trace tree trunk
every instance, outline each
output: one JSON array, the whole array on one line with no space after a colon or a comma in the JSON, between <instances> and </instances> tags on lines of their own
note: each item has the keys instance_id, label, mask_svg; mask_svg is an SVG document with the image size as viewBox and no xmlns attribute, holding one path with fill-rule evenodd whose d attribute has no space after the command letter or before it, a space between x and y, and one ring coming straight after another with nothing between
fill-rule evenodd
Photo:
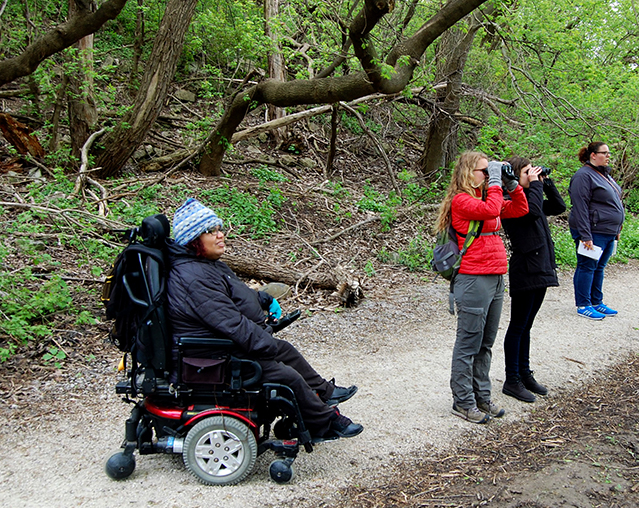
<instances>
[{"instance_id":1,"label":"tree trunk","mask_svg":"<svg viewBox=\"0 0 639 508\"><path fill-rule=\"evenodd\" d=\"M117 175L136 148L140 145L160 113L181 54L185 35L194 12L198 0L169 0L146 69L132 110L127 113L119 124L104 140L105 149L99 156L95 164L100 168L99 176L103 178Z\"/></svg>"},{"instance_id":2,"label":"tree trunk","mask_svg":"<svg viewBox=\"0 0 639 508\"><path fill-rule=\"evenodd\" d=\"M402 91L410 81L414 70L424 52L433 41L454 24L482 4L486 0L450 0L410 38L400 42L391 50L385 64L395 69L390 78L384 72L372 40L368 35L382 17L391 10L394 4L392 0L367 0L360 14L354 18L349 30L355 53L362 64L364 71L356 74L310 80L296 80L283 83L272 80L267 80L237 95L228 107L216 127L209 144L201 160L199 169L205 175L219 175L223 156L235 131L250 109L266 103L282 107L310 104L330 104L342 101L346 102L377 92L392 94Z\"/></svg>"},{"instance_id":3,"label":"tree trunk","mask_svg":"<svg viewBox=\"0 0 639 508\"><path fill-rule=\"evenodd\" d=\"M94 13L75 17L51 30L28 46L23 53L16 57L0 61L0 86L32 73L46 58L69 47L82 38L97 31L103 24L117 16L125 5L127 0L108 0Z\"/></svg>"},{"instance_id":4,"label":"tree trunk","mask_svg":"<svg viewBox=\"0 0 639 508\"><path fill-rule=\"evenodd\" d=\"M138 7L136 13L136 26L133 50L134 55L133 60L131 73L129 81L129 86L132 87L133 83L137 81L137 76L139 67L139 63L142 53L145 35L145 19L143 5L143 0L137 0Z\"/></svg>"},{"instance_id":5,"label":"tree trunk","mask_svg":"<svg viewBox=\"0 0 639 508\"><path fill-rule=\"evenodd\" d=\"M452 27L442 36L436 54L437 63L436 78L437 83L446 83L445 87L438 89L424 144L424 150L418 164L425 176L437 174L441 168L445 168L457 156L458 122L463 72L475 35L481 24L477 15L471 15L468 24L467 30L462 30L459 26Z\"/></svg>"},{"instance_id":6,"label":"tree trunk","mask_svg":"<svg viewBox=\"0 0 639 508\"><path fill-rule=\"evenodd\" d=\"M286 81L285 69L280 44L274 44L275 49L273 53L269 53L268 58L269 78L281 81L282 82ZM265 0L264 6L265 18L265 35L275 41L270 25L271 21L279 14L279 0ZM285 112L284 108L269 105L267 111L267 116L266 121L279 119L285 117ZM279 146L286 133L286 128L278 128L271 131L275 146Z\"/></svg>"},{"instance_id":7,"label":"tree trunk","mask_svg":"<svg viewBox=\"0 0 639 508\"><path fill-rule=\"evenodd\" d=\"M91 134L97 122L98 118L94 95L93 76L93 34L89 34L78 41L75 45L77 52L73 57L78 65L69 73L68 90L69 125L70 126L72 155L79 161L82 148ZM78 3L74 0L69 0L69 17L85 15L96 9L95 1L90 1L83 4Z\"/></svg>"}]
</instances>

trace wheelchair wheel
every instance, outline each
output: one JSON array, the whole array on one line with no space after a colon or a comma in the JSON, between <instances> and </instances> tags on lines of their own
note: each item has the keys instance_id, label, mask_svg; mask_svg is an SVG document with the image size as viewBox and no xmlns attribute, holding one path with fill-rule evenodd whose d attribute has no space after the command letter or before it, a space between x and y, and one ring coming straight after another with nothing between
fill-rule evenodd
<instances>
[{"instance_id":1,"label":"wheelchair wheel","mask_svg":"<svg viewBox=\"0 0 639 508\"><path fill-rule=\"evenodd\" d=\"M294 475L294 469L291 461L283 460L276 460L270 463L269 472L271 479L277 483L286 483L290 481Z\"/></svg>"},{"instance_id":2,"label":"wheelchair wheel","mask_svg":"<svg viewBox=\"0 0 639 508\"><path fill-rule=\"evenodd\" d=\"M253 469L257 455L257 444L254 436L250 429L243 423L235 418L217 416L202 420L189 431L184 442L183 459L186 466L202 483L213 485L229 485L237 483L244 479Z\"/></svg>"}]
</instances>

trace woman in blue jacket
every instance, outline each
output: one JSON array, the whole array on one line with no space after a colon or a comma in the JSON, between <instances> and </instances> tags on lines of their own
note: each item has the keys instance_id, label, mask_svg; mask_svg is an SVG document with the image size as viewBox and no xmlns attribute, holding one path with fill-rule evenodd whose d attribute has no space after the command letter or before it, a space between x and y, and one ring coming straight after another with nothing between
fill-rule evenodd
<instances>
[{"instance_id":1,"label":"woman in blue jacket","mask_svg":"<svg viewBox=\"0 0 639 508\"><path fill-rule=\"evenodd\" d=\"M531 166L530 160L518 156L509 160L528 200L529 212L523 217L503 220L503 226L510 240L512 253L509 265L509 277L511 301L511 313L509 326L504 339L506 378L502 392L525 402L533 402L537 399L534 394L547 395L547 388L537 382L530 367L530 332L535 318L542 304L548 287L558 286L554 247L546 216L562 214L567 207L548 174L549 170Z\"/></svg>"},{"instance_id":2,"label":"woman in blue jacket","mask_svg":"<svg viewBox=\"0 0 639 508\"><path fill-rule=\"evenodd\" d=\"M569 226L577 247L577 265L573 281L578 315L595 320L600 320L608 316L613 316L618 313L603 303L603 284L605 267L614 250L615 241L619 239L625 216L622 200L622 189L610 175L610 150L604 142L593 142L580 150L578 156L583 165L572 177L569 188L572 206L569 218ZM578 252L581 243L586 250L593 250L593 246L598 246L603 250L598 260Z\"/></svg>"}]
</instances>

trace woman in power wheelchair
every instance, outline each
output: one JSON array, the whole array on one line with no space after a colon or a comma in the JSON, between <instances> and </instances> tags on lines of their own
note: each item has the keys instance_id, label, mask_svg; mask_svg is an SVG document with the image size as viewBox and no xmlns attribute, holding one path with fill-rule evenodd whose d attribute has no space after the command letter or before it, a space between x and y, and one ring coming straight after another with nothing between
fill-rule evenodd
<instances>
[{"instance_id":1,"label":"woman in power wheelchair","mask_svg":"<svg viewBox=\"0 0 639 508\"><path fill-rule=\"evenodd\" d=\"M253 469L257 456L267 450L273 450L278 458L270 466L270 477L278 482L286 482L293 476L292 464L302 445L308 453L317 442L358 435L364 428L339 413L336 405L353 397L358 387L341 387L321 377L291 344L273 337L272 333L296 319L299 313L281 317L280 305L270 295L249 289L220 259L225 249L222 221L213 212L194 199L190 199L176 211L174 222L175 243L169 239L168 221L161 215L149 217L130 236L131 243L125 250L129 267L120 274L133 305L140 307L141 318L131 350L131 367L127 380L117 384L116 392L126 395L124 400L135 404L125 427L123 450L110 458L106 466L106 473L114 479L127 478L135 468L134 453L181 453L188 469L203 483L218 485L234 484L244 479Z\"/></svg>"}]
</instances>

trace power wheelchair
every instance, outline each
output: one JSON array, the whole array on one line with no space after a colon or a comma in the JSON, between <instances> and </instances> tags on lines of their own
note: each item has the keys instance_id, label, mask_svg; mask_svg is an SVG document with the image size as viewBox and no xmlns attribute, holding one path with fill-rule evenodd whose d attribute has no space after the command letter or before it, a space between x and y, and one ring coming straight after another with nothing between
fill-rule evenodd
<instances>
[{"instance_id":1,"label":"power wheelchair","mask_svg":"<svg viewBox=\"0 0 639 508\"><path fill-rule=\"evenodd\" d=\"M169 236L169 224L167 218L160 214L145 218L141 226L125 233L129 244L120 256L125 258L125 268L114 269L107 279L107 284L123 287L120 295L111 293L102 299L107 305L107 317L115 317L118 326L118 312L109 314L109 299L119 298L127 303L117 302L121 312L135 316L134 337L127 346L116 332L112 339L117 346L126 352L119 369L126 373L126 379L117 383L115 392L123 396L122 400L134 406L125 424L125 437L120 451L110 457L104 467L108 476L117 480L129 477L135 469L135 450L141 455L164 453L181 454L187 469L203 483L213 485L230 485L240 482L252 472L258 456L270 449L276 456L269 469L270 478L279 483L285 483L293 477L293 463L302 446L306 452L312 452L315 443L338 438L313 439L306 429L293 391L285 385L260 382L261 370L259 363L234 356L236 348L231 340L216 338L179 338L177 358L172 358L171 352L173 345L165 307L165 287L168 265L165 243ZM299 311L283 318L274 328L281 329L300 315Z\"/></svg>"}]
</instances>

